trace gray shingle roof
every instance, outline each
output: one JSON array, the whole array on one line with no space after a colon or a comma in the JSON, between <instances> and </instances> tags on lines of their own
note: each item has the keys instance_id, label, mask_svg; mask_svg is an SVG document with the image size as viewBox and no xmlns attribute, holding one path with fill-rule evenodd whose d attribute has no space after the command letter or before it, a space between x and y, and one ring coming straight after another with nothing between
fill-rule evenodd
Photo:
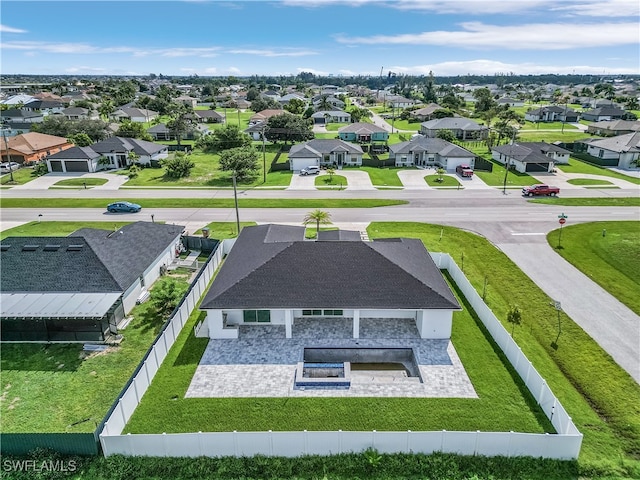
<instances>
[{"instance_id":1,"label":"gray shingle roof","mask_svg":"<svg viewBox=\"0 0 640 480\"><path fill-rule=\"evenodd\" d=\"M49 159L53 160L68 159L82 159L87 160L99 157L101 155L90 147L80 147L76 146L71 148L55 153L49 156Z\"/></svg>"},{"instance_id":2,"label":"gray shingle roof","mask_svg":"<svg viewBox=\"0 0 640 480\"><path fill-rule=\"evenodd\" d=\"M470 131L485 130L488 128L484 125L480 125L474 121L463 117L444 117L446 118L436 119L421 123L421 126L431 130L441 129L462 130Z\"/></svg>"},{"instance_id":3,"label":"gray shingle roof","mask_svg":"<svg viewBox=\"0 0 640 480\"><path fill-rule=\"evenodd\" d=\"M303 227L288 227L281 241L264 242L265 237L280 238L280 226L262 225L255 227L245 227L242 231L201 305L202 309L235 308L253 309L270 308L310 308L315 307L405 309L460 309L458 303L421 241L416 239L398 239L372 242L352 241L311 241L291 240L292 228L304 231Z\"/></svg>"},{"instance_id":4,"label":"gray shingle roof","mask_svg":"<svg viewBox=\"0 0 640 480\"><path fill-rule=\"evenodd\" d=\"M636 133L632 133L621 135L605 138L591 138L583 140L578 140L579 143L586 143L604 149L619 153L630 152L636 152L640 151L640 132Z\"/></svg>"},{"instance_id":5,"label":"gray shingle roof","mask_svg":"<svg viewBox=\"0 0 640 480\"><path fill-rule=\"evenodd\" d=\"M407 154L417 152L423 152L437 154L448 157L464 157L475 156L473 153L465 149L440 138L428 138L421 135L415 137L411 140L395 144L389 146L389 151L397 155L400 154Z\"/></svg>"},{"instance_id":6,"label":"gray shingle roof","mask_svg":"<svg viewBox=\"0 0 640 480\"><path fill-rule=\"evenodd\" d=\"M0 272L0 289L4 292L124 292L180 234L184 227L146 222L139 222L124 226L115 233L106 230L83 228L66 237L8 237L1 241L2 246L10 245L9 249L1 251L2 268ZM23 251L23 245L38 245L31 251ZM67 250L71 245L83 245L77 249Z\"/></svg>"},{"instance_id":7,"label":"gray shingle roof","mask_svg":"<svg viewBox=\"0 0 640 480\"><path fill-rule=\"evenodd\" d=\"M155 143L133 138L115 137L111 137L96 143L89 147L100 154L113 152L124 153L132 151L139 155L150 155L167 148L165 145Z\"/></svg>"},{"instance_id":8,"label":"gray shingle roof","mask_svg":"<svg viewBox=\"0 0 640 480\"><path fill-rule=\"evenodd\" d=\"M337 139L315 139L304 143L292 146L289 153L289 157L302 157L300 156L316 157L322 154L328 154L337 151L345 151L357 154L362 154L363 152L361 147L357 145ZM317 154L313 156L313 152L317 152Z\"/></svg>"},{"instance_id":9,"label":"gray shingle roof","mask_svg":"<svg viewBox=\"0 0 640 480\"><path fill-rule=\"evenodd\" d=\"M340 128L338 131L340 133L353 133L360 134L382 133L386 133L385 129L376 125L364 122L357 122Z\"/></svg>"},{"instance_id":10,"label":"gray shingle roof","mask_svg":"<svg viewBox=\"0 0 640 480\"><path fill-rule=\"evenodd\" d=\"M514 144L510 144L493 147L492 150L503 154L509 158L524 163L548 163L554 160L553 159L543 154L539 149L516 143Z\"/></svg>"}]
</instances>

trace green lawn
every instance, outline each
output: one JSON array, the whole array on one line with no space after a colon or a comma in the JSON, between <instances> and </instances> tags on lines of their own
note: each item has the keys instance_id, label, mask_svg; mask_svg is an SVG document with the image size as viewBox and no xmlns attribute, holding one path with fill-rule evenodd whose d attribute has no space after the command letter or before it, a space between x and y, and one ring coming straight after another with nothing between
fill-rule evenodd
<instances>
[{"instance_id":1,"label":"green lawn","mask_svg":"<svg viewBox=\"0 0 640 480\"><path fill-rule=\"evenodd\" d=\"M64 179L59 181L55 183L55 186L65 186L84 187L85 185L89 187L103 185L109 181L103 178L82 177L80 178L74 178Z\"/></svg>"},{"instance_id":2,"label":"green lawn","mask_svg":"<svg viewBox=\"0 0 640 480\"><path fill-rule=\"evenodd\" d=\"M121 345L100 353L85 354L79 344L3 344L0 354L0 362L2 374L2 401L0 405L3 432L92 432L100 422L160 330L165 318L157 316L150 301L134 308L131 313L135 318L122 332L124 339ZM103 228L110 229L112 225L104 222L85 223L75 222L35 222L2 232L3 238L8 235L65 235L83 227ZM179 269L157 281L162 282L169 278L176 278L186 288L191 272Z\"/></svg>"},{"instance_id":3,"label":"green lawn","mask_svg":"<svg viewBox=\"0 0 640 480\"><path fill-rule=\"evenodd\" d=\"M406 120L401 120L398 118L396 118L394 124L390 119L386 122L393 126L395 130L405 130L414 132L418 132L420 130L421 122L410 122Z\"/></svg>"},{"instance_id":4,"label":"green lawn","mask_svg":"<svg viewBox=\"0 0 640 480\"><path fill-rule=\"evenodd\" d=\"M17 185L21 185L27 183L35 178L32 174L33 170L32 168L24 167L17 170L13 171L13 182L11 182L11 174L5 174L0 177L0 184L6 186Z\"/></svg>"},{"instance_id":5,"label":"green lawn","mask_svg":"<svg viewBox=\"0 0 640 480\"><path fill-rule=\"evenodd\" d=\"M329 132L336 132L341 128L345 126L350 125L349 123L329 123L325 125L326 130Z\"/></svg>"},{"instance_id":6,"label":"green lawn","mask_svg":"<svg viewBox=\"0 0 640 480\"><path fill-rule=\"evenodd\" d=\"M617 206L624 206L635 207L640 206L640 198L636 197L614 197L592 198L571 198L549 197L526 200L531 203L551 204L565 206L600 206L604 207Z\"/></svg>"},{"instance_id":7,"label":"green lawn","mask_svg":"<svg viewBox=\"0 0 640 480\"><path fill-rule=\"evenodd\" d=\"M236 222L212 222L208 224L207 223L206 228L209 228L210 234L210 238L220 239L218 240L233 238L237 237L237 229ZM247 226L253 226L257 224L254 222L240 222L240 227L241 229ZM202 229L192 233L192 235L202 235Z\"/></svg>"},{"instance_id":8,"label":"green lawn","mask_svg":"<svg viewBox=\"0 0 640 480\"><path fill-rule=\"evenodd\" d=\"M625 461L636 473L640 472L639 450L640 440L640 386L624 371L578 326L565 314L561 314L562 334L557 341L556 311L549 304L550 298L542 291L501 252L481 237L469 232L449 227L416 223L371 223L368 229L370 238L387 237L420 237L429 250L449 252L460 266L464 254L464 272L479 293L487 281L486 302L510 331L506 316L510 303L519 305L523 313L523 324L516 328L515 339L570 414L578 428L584 435L580 460L581 466L607 466L617 471Z\"/></svg>"},{"instance_id":9,"label":"green lawn","mask_svg":"<svg viewBox=\"0 0 640 480\"><path fill-rule=\"evenodd\" d=\"M346 187L348 184L346 177L336 174L330 175L320 175L315 178L315 185L318 187Z\"/></svg>"},{"instance_id":10,"label":"green lawn","mask_svg":"<svg viewBox=\"0 0 640 480\"><path fill-rule=\"evenodd\" d=\"M561 243L562 248L556 250L560 255L640 316L640 267L640 222L594 222L563 227ZM548 243L555 248L558 244L559 228L547 234Z\"/></svg>"},{"instance_id":11,"label":"green lawn","mask_svg":"<svg viewBox=\"0 0 640 480\"><path fill-rule=\"evenodd\" d=\"M576 178L567 180L567 183L574 185L592 186L593 185L612 185L612 183L606 180L602 180L586 178Z\"/></svg>"},{"instance_id":12,"label":"green lawn","mask_svg":"<svg viewBox=\"0 0 640 480\"><path fill-rule=\"evenodd\" d=\"M436 174L437 175L429 175L425 176L425 180L429 186L437 188L438 187L458 187L461 185L459 181L454 176L444 175L441 176Z\"/></svg>"},{"instance_id":13,"label":"green lawn","mask_svg":"<svg viewBox=\"0 0 640 480\"><path fill-rule=\"evenodd\" d=\"M514 380L513 372L504 365L503 359L475 321L467 305L464 311L455 313L452 340L480 399L405 398L184 398L186 391L207 343L207 339L194 338L193 325L204 317L204 312L194 312L127 426L125 432L144 433L211 431L273 431L326 430L432 430L446 429L450 430L517 431L536 432L553 431L548 421L523 390L521 383Z\"/></svg>"},{"instance_id":14,"label":"green lawn","mask_svg":"<svg viewBox=\"0 0 640 480\"><path fill-rule=\"evenodd\" d=\"M588 163L582 161L574 157L570 157L569 164L559 164L555 166L564 173L580 173L598 175L621 179L622 179L635 184L640 184L640 178L638 178L622 174L616 171Z\"/></svg>"},{"instance_id":15,"label":"green lawn","mask_svg":"<svg viewBox=\"0 0 640 480\"><path fill-rule=\"evenodd\" d=\"M475 170L474 173L489 186L500 187L504 186L505 174L505 167L501 164L492 160L490 160L493 164L493 168L492 172L483 171L479 170ZM507 180L506 184L507 188L519 187L533 185L539 183L536 179L525 173L520 173L514 169L510 169L507 175Z\"/></svg>"},{"instance_id":16,"label":"green lawn","mask_svg":"<svg viewBox=\"0 0 640 480\"><path fill-rule=\"evenodd\" d=\"M239 208L370 208L382 206L400 205L409 203L403 200L383 199L265 199L257 198L253 199L242 198L238 199ZM96 198L79 199L65 198L48 198L45 205L42 205L42 199L26 198L7 198L2 200L2 208L102 208L106 210L106 206L109 200ZM170 198L128 199L124 200L142 204L142 208L234 208L234 198ZM118 215L113 215L114 222Z\"/></svg>"},{"instance_id":17,"label":"green lawn","mask_svg":"<svg viewBox=\"0 0 640 480\"><path fill-rule=\"evenodd\" d=\"M375 167L361 166L362 167L356 167L357 170L364 171L368 173L374 186L393 186L402 187L403 185L398 177L397 172L400 168L390 167L379 168Z\"/></svg>"},{"instance_id":18,"label":"green lawn","mask_svg":"<svg viewBox=\"0 0 640 480\"><path fill-rule=\"evenodd\" d=\"M115 230L131 222L94 222L52 221L44 221L40 222L34 221L0 232L0 240L10 236L67 236L77 230L83 228L92 228L108 230Z\"/></svg>"},{"instance_id":19,"label":"green lawn","mask_svg":"<svg viewBox=\"0 0 640 480\"><path fill-rule=\"evenodd\" d=\"M560 131L564 128L565 131L577 130L578 128L568 123L558 122L537 122L525 121L525 123L522 127L522 130L560 130Z\"/></svg>"},{"instance_id":20,"label":"green lawn","mask_svg":"<svg viewBox=\"0 0 640 480\"><path fill-rule=\"evenodd\" d=\"M520 131L518 134L518 141L524 142L545 141L548 143L552 143L556 141L559 141L567 143L571 143L577 140L589 137L590 135L580 131L567 129L565 125L564 133L559 130L549 131L540 131L534 130Z\"/></svg>"}]
</instances>

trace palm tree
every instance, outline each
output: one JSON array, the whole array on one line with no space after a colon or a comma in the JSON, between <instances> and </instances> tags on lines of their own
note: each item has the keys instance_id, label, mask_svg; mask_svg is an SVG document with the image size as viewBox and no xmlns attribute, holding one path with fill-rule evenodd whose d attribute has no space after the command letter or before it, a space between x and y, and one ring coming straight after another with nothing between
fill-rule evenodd
<instances>
[{"instance_id":1,"label":"palm tree","mask_svg":"<svg viewBox=\"0 0 640 480\"><path fill-rule=\"evenodd\" d=\"M310 212L304 217L303 222L304 226L315 222L317 230L316 233L316 239L319 232L320 224L327 224L331 223L330 219L331 217L330 213L317 209Z\"/></svg>"}]
</instances>

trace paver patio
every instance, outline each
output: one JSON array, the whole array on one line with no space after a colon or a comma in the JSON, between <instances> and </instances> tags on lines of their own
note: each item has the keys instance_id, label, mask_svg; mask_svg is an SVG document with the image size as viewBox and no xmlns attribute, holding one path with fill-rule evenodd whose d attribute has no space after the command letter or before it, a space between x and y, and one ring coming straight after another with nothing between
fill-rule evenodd
<instances>
[{"instance_id":1,"label":"paver patio","mask_svg":"<svg viewBox=\"0 0 640 480\"><path fill-rule=\"evenodd\" d=\"M352 338L352 319L334 318L295 318L292 339L285 339L285 325L263 325L240 326L239 339L210 340L185 396L195 398L232 397L410 397L477 398L475 391L450 340L420 339L413 319L392 319L364 318L360 320L360 339ZM370 378L365 375L354 375L350 389L294 389L294 380L297 363L303 360L304 347L368 348L413 348L422 378L422 384L414 378L391 378L383 374Z\"/></svg>"}]
</instances>

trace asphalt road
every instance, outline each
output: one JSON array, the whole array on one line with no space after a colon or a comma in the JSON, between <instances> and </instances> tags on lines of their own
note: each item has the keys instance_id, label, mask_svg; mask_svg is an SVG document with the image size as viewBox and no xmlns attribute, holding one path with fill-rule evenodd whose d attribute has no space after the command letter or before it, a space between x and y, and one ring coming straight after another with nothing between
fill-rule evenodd
<instances>
[{"instance_id":1,"label":"asphalt road","mask_svg":"<svg viewBox=\"0 0 640 480\"><path fill-rule=\"evenodd\" d=\"M252 189L239 192L239 198L398 198L408 200L410 204L390 207L328 209L335 224L348 226L354 224L363 225L375 221L414 221L455 226L483 235L512 259L552 299L561 301L563 310L600 344L636 381L640 383L640 318L634 313L560 257L546 242L546 233L558 227L557 216L562 212L568 216L568 224L605 220L640 220L638 208L622 207L569 207L528 203L514 189L504 195L499 191L444 190L432 191L294 191ZM33 220L115 221L149 220L152 213L155 220L183 225L192 232L212 221L235 221L235 211L231 209L186 208L180 209L145 208L139 214L109 214L103 209L72 208L1 209L1 230ZM47 198L155 198L160 197L183 198L230 198L234 192L227 190L136 190L115 191L67 190L10 190L1 192L4 198L42 198L44 205ZM289 223L300 225L309 209L252 208L240 210L240 221ZM620 189L600 191L580 189L577 196L631 196Z\"/></svg>"}]
</instances>

